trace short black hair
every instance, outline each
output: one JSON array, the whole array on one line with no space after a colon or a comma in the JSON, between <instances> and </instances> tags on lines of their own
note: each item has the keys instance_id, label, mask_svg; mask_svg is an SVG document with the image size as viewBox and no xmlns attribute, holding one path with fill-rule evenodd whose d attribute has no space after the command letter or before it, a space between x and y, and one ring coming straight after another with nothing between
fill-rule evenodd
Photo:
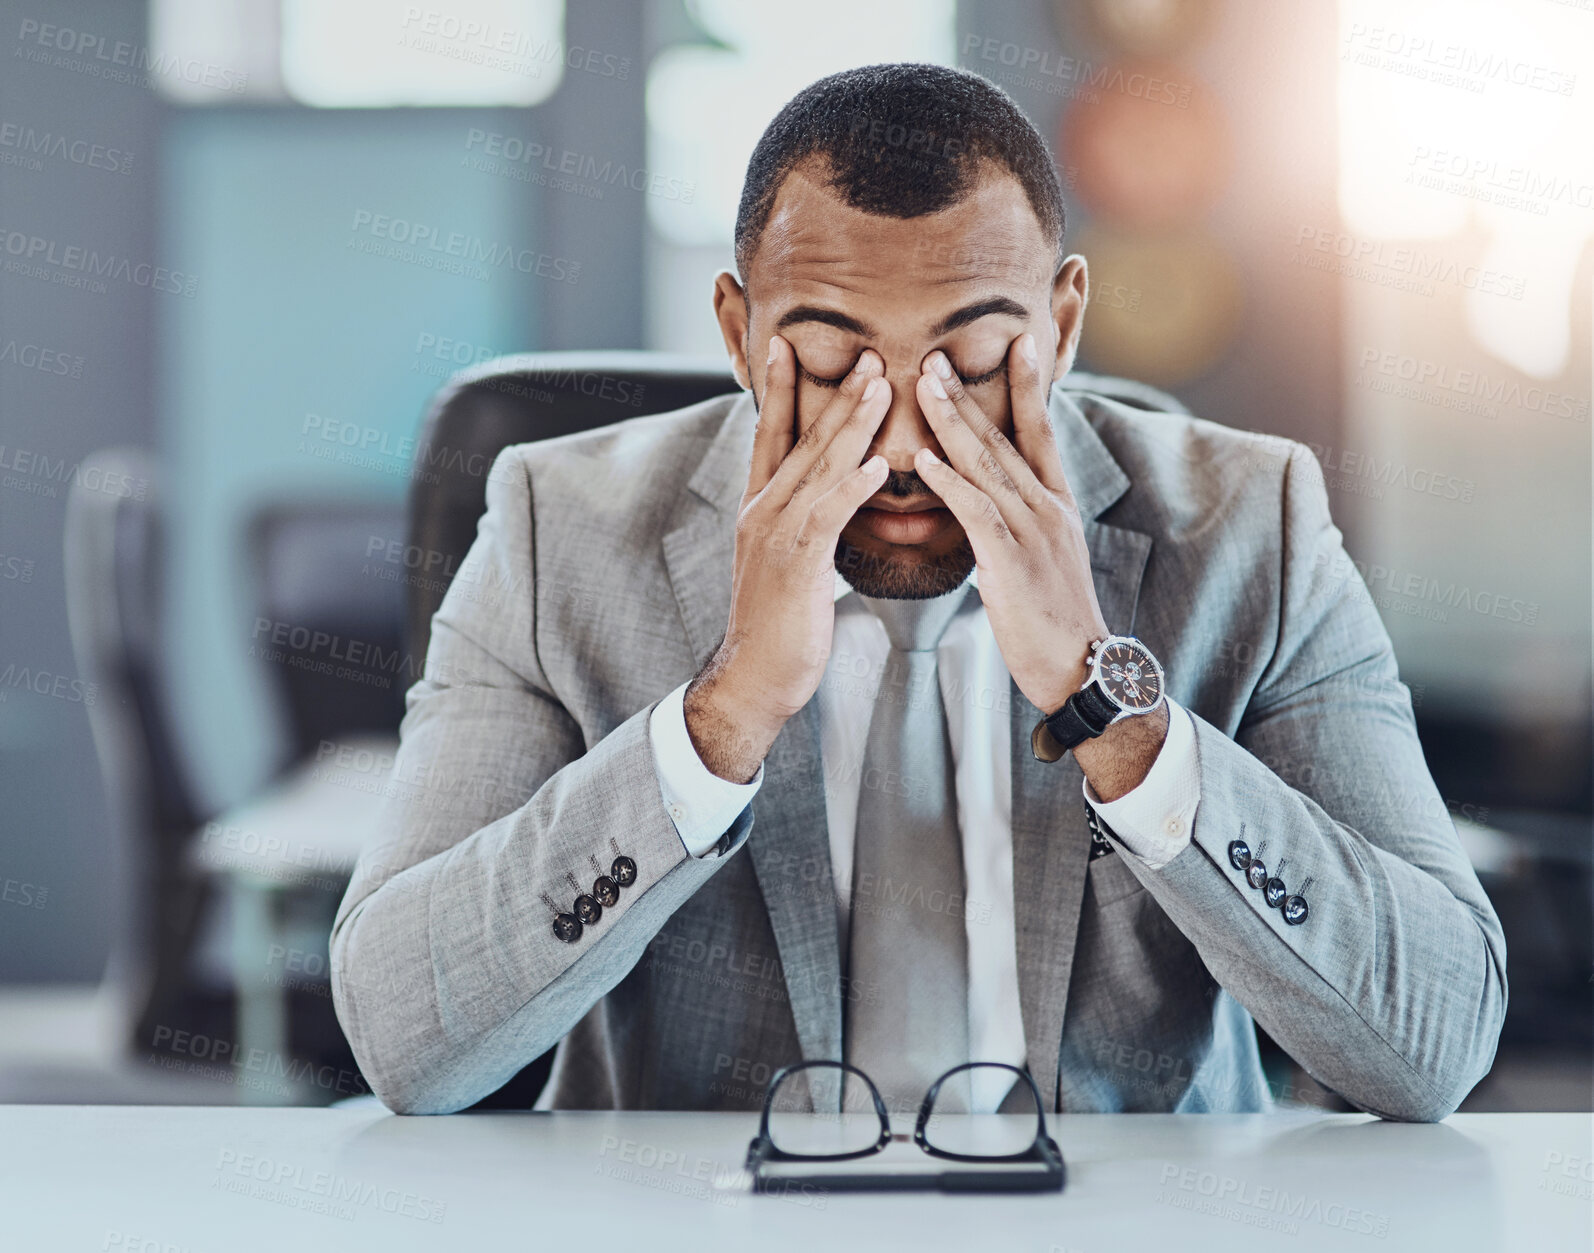
<instances>
[{"instance_id":1,"label":"short black hair","mask_svg":"<svg viewBox=\"0 0 1594 1253\"><path fill-rule=\"evenodd\" d=\"M909 219L956 205L975 188L988 162L1017 178L1046 236L1055 240L1055 265L1062 265L1065 212L1061 187L1053 161L1039 132L1004 90L977 74L933 63L890 63L849 69L820 79L794 96L768 125L749 160L736 221L735 260L744 282L781 184L795 167L811 158L824 157L829 165L828 185L848 206L873 214Z\"/></svg>"}]
</instances>

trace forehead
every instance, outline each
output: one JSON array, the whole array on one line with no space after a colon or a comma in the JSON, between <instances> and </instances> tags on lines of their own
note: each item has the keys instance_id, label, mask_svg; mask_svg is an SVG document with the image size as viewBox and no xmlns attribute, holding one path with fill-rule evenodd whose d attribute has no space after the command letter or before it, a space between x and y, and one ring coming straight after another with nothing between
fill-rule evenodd
<instances>
[{"instance_id":1,"label":"forehead","mask_svg":"<svg viewBox=\"0 0 1594 1253\"><path fill-rule=\"evenodd\" d=\"M987 294L1006 294L1026 303L1049 293L1055 265L1054 242L1047 240L1019 182L1004 172L987 173L961 201L938 212L911 218L886 217L850 207L824 185L815 169L798 167L782 183L747 276L749 292L762 307L822 301L841 305L867 319L872 311L883 317L913 314L916 320L932 323L939 312Z\"/></svg>"}]
</instances>

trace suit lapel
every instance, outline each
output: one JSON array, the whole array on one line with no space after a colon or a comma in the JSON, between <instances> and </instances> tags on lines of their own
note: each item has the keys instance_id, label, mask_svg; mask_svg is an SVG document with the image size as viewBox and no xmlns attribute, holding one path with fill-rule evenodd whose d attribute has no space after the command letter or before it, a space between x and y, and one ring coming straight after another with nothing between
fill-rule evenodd
<instances>
[{"instance_id":1,"label":"suit lapel","mask_svg":"<svg viewBox=\"0 0 1594 1253\"><path fill-rule=\"evenodd\" d=\"M1082 771L1071 753L1051 765L1036 760L1030 748L1030 733L1042 714L1018 690L1012 685L1012 820L1015 927L1021 1007L1029 1066L1049 1106L1061 1112L1057 1102L1060 1049L1090 844L1084 808ZM1106 621L1117 633L1129 633L1134 600L1150 544L1149 538L1136 532L1086 523L1098 598Z\"/></svg>"},{"instance_id":2,"label":"suit lapel","mask_svg":"<svg viewBox=\"0 0 1594 1253\"><path fill-rule=\"evenodd\" d=\"M1060 1049L1091 840L1085 820L1082 772L1071 753L1050 765L1034 759L1029 736L1042 713L1010 682L1015 934L1021 1007L1029 1067L1048 1105L1058 1110ZM1128 490L1129 480L1071 397L1054 389L1050 409L1064 467L1081 512L1098 602L1111 632L1132 634L1140 586L1152 544L1150 535L1097 521L1096 517Z\"/></svg>"},{"instance_id":3,"label":"suit lapel","mask_svg":"<svg viewBox=\"0 0 1594 1253\"><path fill-rule=\"evenodd\" d=\"M784 727L765 762L766 779L754 801L755 824L748 846L779 950L781 965L804 1060L839 1060L842 1056L842 1005L837 920L816 701L811 699Z\"/></svg>"},{"instance_id":4,"label":"suit lapel","mask_svg":"<svg viewBox=\"0 0 1594 1253\"><path fill-rule=\"evenodd\" d=\"M816 700L812 700L783 728L764 764L764 779L753 802L754 827L747 846L774 933L803 1058L829 1060L841 1057L842 1009L836 915ZM722 638L729 613L736 511L746 479L755 414L749 396L737 399L693 478L662 543L667 569L698 669L705 665Z\"/></svg>"}]
</instances>

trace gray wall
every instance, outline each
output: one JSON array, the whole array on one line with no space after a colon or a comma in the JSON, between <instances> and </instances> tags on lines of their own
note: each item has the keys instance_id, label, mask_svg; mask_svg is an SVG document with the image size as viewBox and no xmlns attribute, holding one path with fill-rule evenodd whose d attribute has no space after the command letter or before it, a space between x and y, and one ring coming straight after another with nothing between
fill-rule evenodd
<instances>
[{"instance_id":1,"label":"gray wall","mask_svg":"<svg viewBox=\"0 0 1594 1253\"><path fill-rule=\"evenodd\" d=\"M53 678L77 676L66 630L60 537L67 489L80 458L111 443L150 444L155 432L151 398L155 318L161 294L130 280L105 279L105 291L75 289L52 280L73 270L45 261L42 278L0 268L0 583L0 888L0 960L0 980L95 980L105 957L113 885L102 870L109 862L108 820L80 688L64 685L57 697ZM19 38L24 20L54 20L106 39L144 44L144 5L136 0L79 0L70 7L0 0L0 129L0 158L0 185L0 267L10 267L28 237L44 240L58 252L75 246L139 263L158 263L153 193L160 160L158 107L143 89L16 54L37 46ZM44 350L67 358L67 376L20 362ZM51 156L45 134L66 140L66 152ZM126 157L127 171L94 168L93 160L119 164ZM46 144L30 161L27 146ZM91 156L90 144L109 151Z\"/></svg>"}]
</instances>

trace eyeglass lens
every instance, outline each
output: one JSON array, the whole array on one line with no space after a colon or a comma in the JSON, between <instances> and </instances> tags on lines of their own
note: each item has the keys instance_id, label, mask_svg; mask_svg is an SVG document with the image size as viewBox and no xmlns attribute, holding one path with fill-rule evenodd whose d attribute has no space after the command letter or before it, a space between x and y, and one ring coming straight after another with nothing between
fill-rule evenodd
<instances>
[{"instance_id":1,"label":"eyeglass lens","mask_svg":"<svg viewBox=\"0 0 1594 1253\"><path fill-rule=\"evenodd\" d=\"M877 1145L881 1124L865 1082L833 1063L820 1063L786 1075L769 1094L770 1143L781 1152L797 1156L826 1157L862 1152ZM947 1077L939 1089L924 1132L929 1145L943 1152L974 1157L1004 1157L1025 1153L1035 1141L1038 1113L1031 1087L1012 1071L993 1064L981 1064ZM887 1107L899 1130L916 1118L924 1093L908 1108ZM968 1113L970 1107L990 1109L1000 1099L997 1113ZM838 1114L838 1092L847 1096Z\"/></svg>"},{"instance_id":2,"label":"eyeglass lens","mask_svg":"<svg viewBox=\"0 0 1594 1253\"><path fill-rule=\"evenodd\" d=\"M769 1132L772 1145L786 1154L821 1157L861 1152L874 1146L880 1137L880 1119L867 1095L867 1086L838 1066L819 1064L786 1075L769 1095ZM864 1095L862 1104L837 1113L837 1096L844 1078L848 1089L860 1088Z\"/></svg>"},{"instance_id":3,"label":"eyeglass lens","mask_svg":"<svg viewBox=\"0 0 1594 1253\"><path fill-rule=\"evenodd\" d=\"M1002 1066L981 1064L948 1078L939 1091L925 1127L925 1140L938 1151L973 1157L1004 1157L1025 1153L1036 1140L1038 1110L1030 1084ZM1001 1093L1010 1080L996 1113L969 1113L971 1090L976 1109L991 1109L995 1093Z\"/></svg>"}]
</instances>

